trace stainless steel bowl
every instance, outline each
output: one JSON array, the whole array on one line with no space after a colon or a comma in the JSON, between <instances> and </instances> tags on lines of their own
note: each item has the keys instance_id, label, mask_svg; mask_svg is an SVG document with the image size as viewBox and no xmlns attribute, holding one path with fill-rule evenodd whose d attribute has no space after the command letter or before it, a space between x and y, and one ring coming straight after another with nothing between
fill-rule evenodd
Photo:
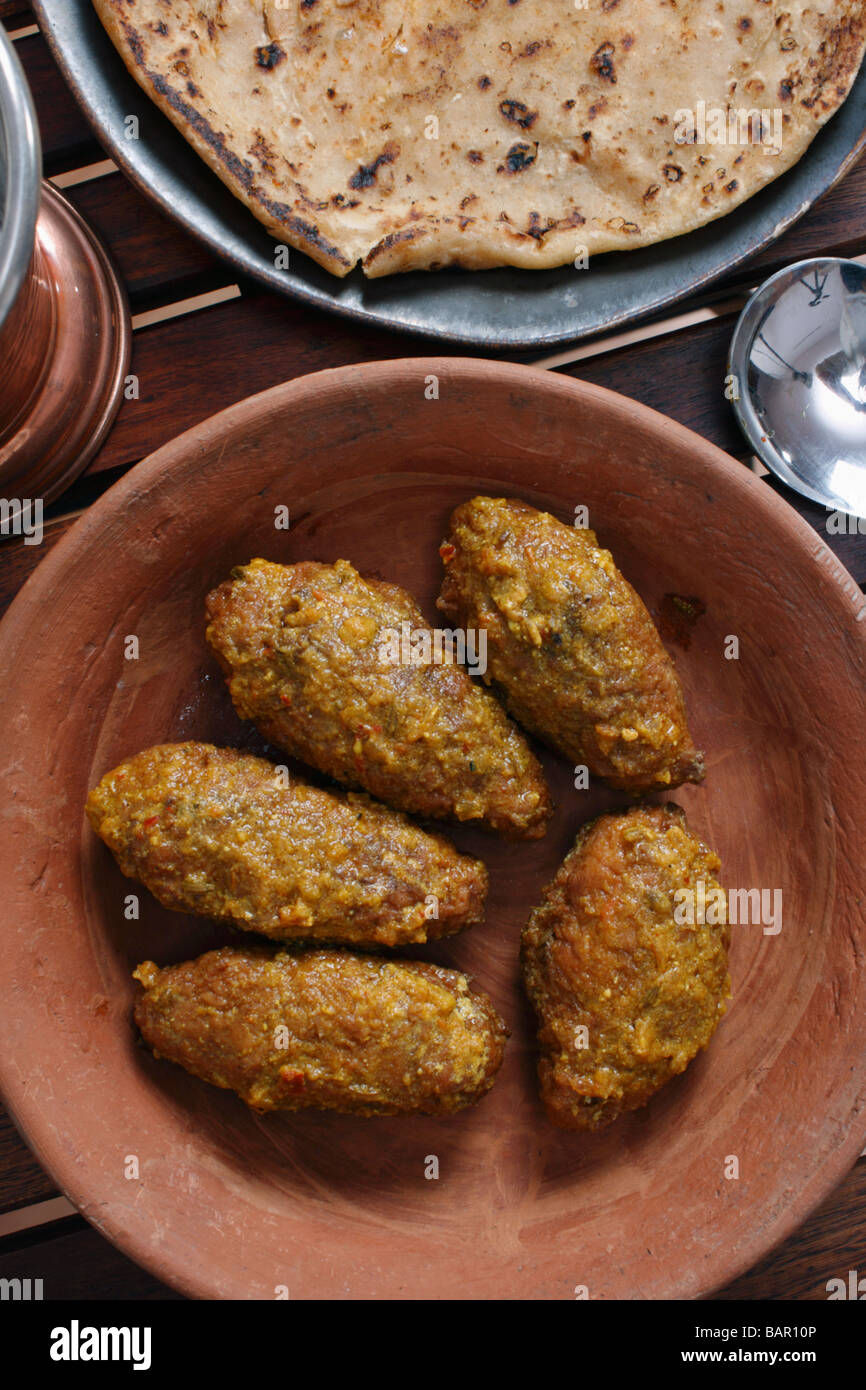
<instances>
[{"instance_id":1,"label":"stainless steel bowl","mask_svg":"<svg viewBox=\"0 0 866 1390\"><path fill-rule=\"evenodd\" d=\"M32 259L41 188L41 148L37 121L28 85L11 41L0 26L0 329L4 323L22 288Z\"/></svg>"}]
</instances>

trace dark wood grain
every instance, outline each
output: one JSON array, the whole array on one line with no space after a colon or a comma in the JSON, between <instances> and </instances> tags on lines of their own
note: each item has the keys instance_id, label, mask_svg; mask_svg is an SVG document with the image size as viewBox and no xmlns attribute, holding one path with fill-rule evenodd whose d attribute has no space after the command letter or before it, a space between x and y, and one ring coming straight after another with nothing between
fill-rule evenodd
<instances>
[{"instance_id":1,"label":"dark wood grain","mask_svg":"<svg viewBox=\"0 0 866 1390\"><path fill-rule=\"evenodd\" d=\"M158 1300L175 1299L181 1297L130 1260L79 1217L34 1230L27 1238L14 1237L0 1244L0 1278L43 1279L42 1293L45 1300Z\"/></svg>"},{"instance_id":2,"label":"dark wood grain","mask_svg":"<svg viewBox=\"0 0 866 1390\"><path fill-rule=\"evenodd\" d=\"M35 95L43 150L44 172L49 176L104 159L106 155L67 86L42 35L35 35L16 41L15 48Z\"/></svg>"},{"instance_id":3,"label":"dark wood grain","mask_svg":"<svg viewBox=\"0 0 866 1390\"><path fill-rule=\"evenodd\" d=\"M731 454L742 454L747 447L725 393L726 360L732 325L728 317L663 337L636 344L559 369L564 373L619 391L679 421Z\"/></svg>"},{"instance_id":4,"label":"dark wood grain","mask_svg":"<svg viewBox=\"0 0 866 1390\"><path fill-rule=\"evenodd\" d=\"M55 1184L41 1167L19 1134L7 1112L0 1106L0 1214L59 1195Z\"/></svg>"},{"instance_id":5,"label":"dark wood grain","mask_svg":"<svg viewBox=\"0 0 866 1390\"><path fill-rule=\"evenodd\" d=\"M412 340L364 325L350 324L297 303L254 291L241 299L139 331L134 336L132 367L140 382L140 399L124 401L118 420L99 456L91 466L93 471L126 465L147 454L179 432L234 403L282 381L322 369L360 361L432 353L436 349L423 340Z\"/></svg>"},{"instance_id":6,"label":"dark wood grain","mask_svg":"<svg viewBox=\"0 0 866 1390\"><path fill-rule=\"evenodd\" d=\"M36 566L70 528L73 523L73 519L46 527L41 544L31 546L18 539L7 539L0 542L0 615L1 617Z\"/></svg>"},{"instance_id":7,"label":"dark wood grain","mask_svg":"<svg viewBox=\"0 0 866 1390\"><path fill-rule=\"evenodd\" d=\"M438 354L442 349L429 341L331 317L297 303L250 289L241 299L150 327L135 334L132 369L140 380L140 399L124 402L118 420L92 471L129 465L185 429L232 404L280 382L320 370L363 361ZM731 452L742 452L745 446L724 393L724 365L730 326L724 320L590 359L562 371L623 392L669 414Z\"/></svg>"},{"instance_id":8,"label":"dark wood grain","mask_svg":"<svg viewBox=\"0 0 866 1390\"><path fill-rule=\"evenodd\" d=\"M13 31L17 28L32 24L34 20L33 14L21 0L0 0L0 19L6 28Z\"/></svg>"},{"instance_id":9,"label":"dark wood grain","mask_svg":"<svg viewBox=\"0 0 866 1390\"><path fill-rule=\"evenodd\" d=\"M70 187L65 194L110 248L127 288L133 313L233 282L236 278L234 270L162 213L155 203L140 194L121 172Z\"/></svg>"}]
</instances>

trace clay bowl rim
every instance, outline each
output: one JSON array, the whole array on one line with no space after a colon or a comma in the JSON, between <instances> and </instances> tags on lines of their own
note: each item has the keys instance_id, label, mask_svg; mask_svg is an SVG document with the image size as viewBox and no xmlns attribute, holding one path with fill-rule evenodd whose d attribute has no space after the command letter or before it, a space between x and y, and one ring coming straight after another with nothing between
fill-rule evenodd
<instances>
[{"instance_id":1,"label":"clay bowl rim","mask_svg":"<svg viewBox=\"0 0 866 1390\"><path fill-rule=\"evenodd\" d=\"M814 580L815 599L834 606L845 631L856 639L866 664L866 600L845 567L791 506L732 457L685 426L632 399L602 387L534 367L463 356L444 355L370 362L323 370L275 386L235 404L191 427L142 460L93 504L29 577L0 624L0 651L28 626L31 606L61 583L70 559L97 544L104 516L146 505L150 489L165 473L194 462L202 439L224 438L261 414L290 412L297 399L320 396L325 403L335 388L357 382L366 393L398 387L409 376L460 374L468 381L497 377L502 386L522 390L532 381L553 409L557 399L579 399L611 417L628 413L645 434L690 452L695 483L726 481L726 490L742 493L790 546L791 562L807 565ZM793 1200L738 1252L721 1250L700 1296L711 1294L748 1270L795 1231L838 1185L862 1152L866 1138L866 1012L859 1027L863 1042L863 1084L856 1107L847 1117L846 1138L804 1182ZM41 1105L27 1097L26 1071L19 1077L11 1064L12 1048L0 1050L0 1091L12 1117L43 1166L79 1211L88 1209L92 1196L79 1178L64 1141L45 1121ZM125 1254L172 1287L193 1298L215 1297L207 1273L189 1274L162 1257L150 1230L114 1216L102 1220L87 1214L88 1221ZM0 982L6 959L0 957Z\"/></svg>"}]
</instances>

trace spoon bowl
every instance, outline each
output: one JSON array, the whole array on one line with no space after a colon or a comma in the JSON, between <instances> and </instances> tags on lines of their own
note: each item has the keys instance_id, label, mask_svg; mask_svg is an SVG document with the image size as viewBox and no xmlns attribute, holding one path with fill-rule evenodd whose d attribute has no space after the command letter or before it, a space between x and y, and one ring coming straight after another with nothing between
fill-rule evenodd
<instances>
[{"instance_id":1,"label":"spoon bowl","mask_svg":"<svg viewBox=\"0 0 866 1390\"><path fill-rule=\"evenodd\" d=\"M755 452L772 472L799 493L833 510L866 517L866 268L857 261L825 257L798 262L772 276L751 296L738 321L731 344L728 371L734 382L734 407L740 423Z\"/></svg>"}]
</instances>

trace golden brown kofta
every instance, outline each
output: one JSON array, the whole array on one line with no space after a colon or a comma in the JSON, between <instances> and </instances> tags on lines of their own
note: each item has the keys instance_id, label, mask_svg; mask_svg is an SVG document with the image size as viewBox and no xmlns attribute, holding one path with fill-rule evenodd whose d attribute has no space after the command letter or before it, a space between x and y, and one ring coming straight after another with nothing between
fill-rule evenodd
<instances>
[{"instance_id":1,"label":"golden brown kofta","mask_svg":"<svg viewBox=\"0 0 866 1390\"><path fill-rule=\"evenodd\" d=\"M689 735L682 692L677 674L645 607L591 531L568 526L520 501L478 497L455 509L449 537L440 548L446 571L438 606L452 622L487 631L487 681L492 684L515 719L565 757L622 790L645 791L703 779L703 761Z\"/></svg>"},{"instance_id":2,"label":"golden brown kofta","mask_svg":"<svg viewBox=\"0 0 866 1390\"><path fill-rule=\"evenodd\" d=\"M460 973L431 964L365 956L335 949L294 953L223 949L162 970L147 961L133 973L146 989L135 1004L135 1022L155 1055L175 1062L206 1082L235 1091L255 1111L329 1109L362 1115L447 1114L476 1102L490 1087L501 1064L507 1031L489 999Z\"/></svg>"},{"instance_id":3,"label":"golden brown kofta","mask_svg":"<svg viewBox=\"0 0 866 1390\"><path fill-rule=\"evenodd\" d=\"M274 764L251 754L190 742L157 746L136 755L105 776L87 799L87 815L127 876L140 879L166 908L213 917L282 941L305 939L394 946L436 939L482 920L488 873L481 862L459 854L443 837L426 834L400 814L361 794L333 795L292 776L287 787Z\"/></svg>"},{"instance_id":4,"label":"golden brown kofta","mask_svg":"<svg viewBox=\"0 0 866 1390\"><path fill-rule=\"evenodd\" d=\"M550 1120L566 1129L595 1129L640 1106L706 1047L725 1010L730 991L727 957L730 935L719 899L720 925L701 924L700 898L695 904L695 925L679 925L675 917L688 915L688 901L674 898L678 889L696 890L701 881L711 899L721 861L689 832L679 806L638 806L625 813L604 815L585 826L523 933L521 956L524 983L539 1023L539 1076L542 1098Z\"/></svg>"},{"instance_id":5,"label":"golden brown kofta","mask_svg":"<svg viewBox=\"0 0 866 1390\"><path fill-rule=\"evenodd\" d=\"M395 663L388 653L390 635L407 630L431 632L413 598L395 585L364 580L346 560L333 565L305 562L286 567L255 559L209 595L207 637L225 672L237 713L254 722L267 740L348 786L359 786L401 810L425 816L486 823L510 837L535 838L543 834L552 808L540 767L524 739L493 698L443 651L443 661L420 665Z\"/></svg>"}]
</instances>

